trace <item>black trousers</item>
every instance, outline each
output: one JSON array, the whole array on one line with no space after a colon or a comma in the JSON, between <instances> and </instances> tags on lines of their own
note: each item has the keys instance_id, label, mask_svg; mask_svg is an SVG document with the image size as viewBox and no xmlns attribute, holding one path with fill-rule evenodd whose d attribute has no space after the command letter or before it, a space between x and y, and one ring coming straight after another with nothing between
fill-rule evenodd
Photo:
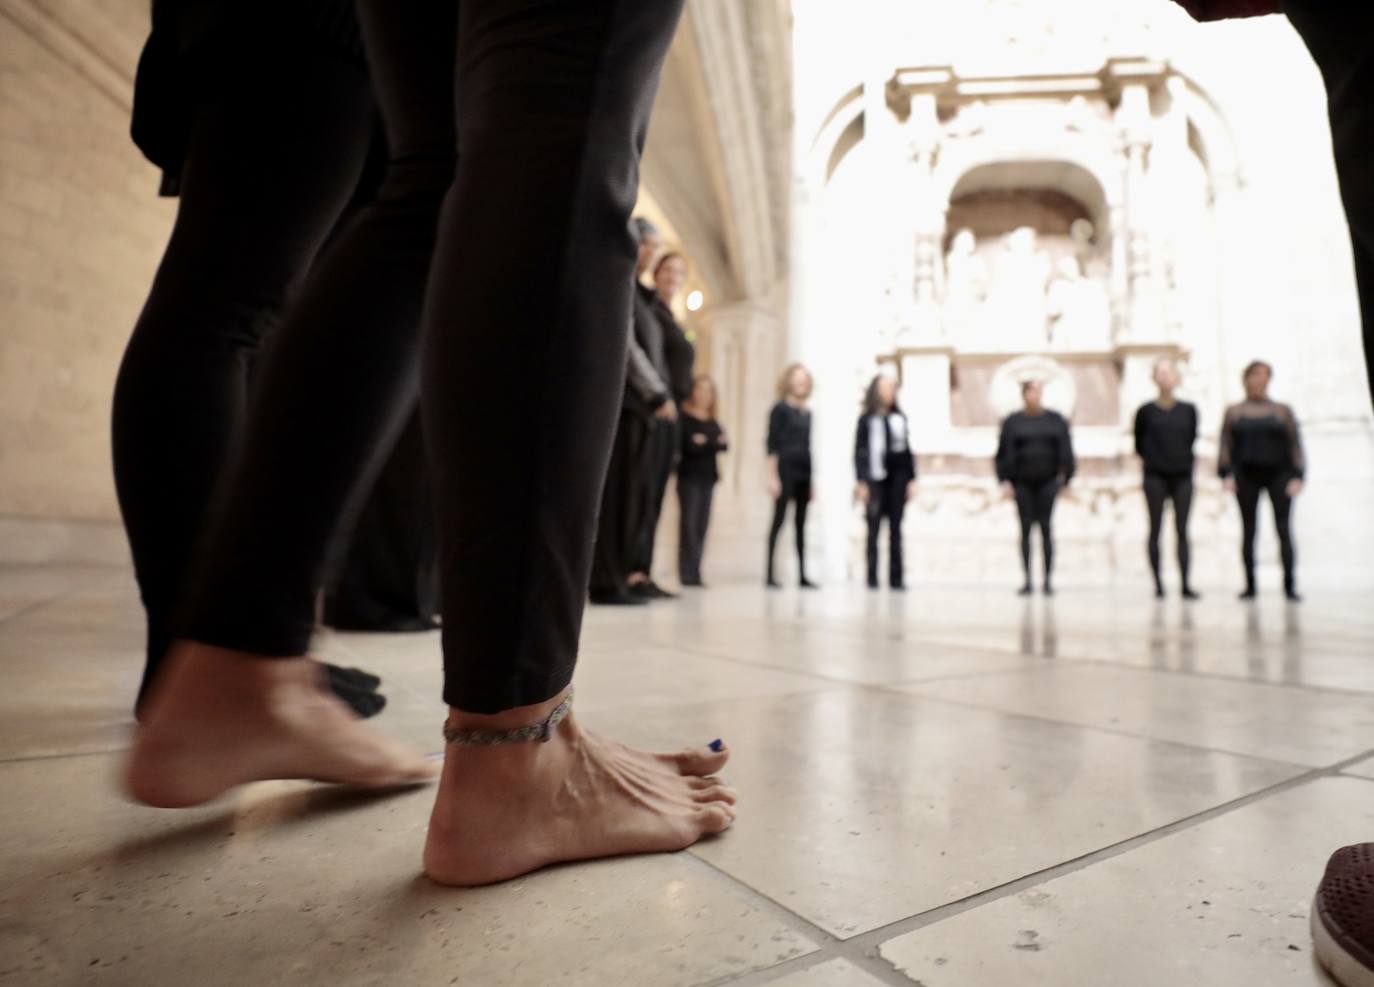
<instances>
[{"instance_id":1,"label":"black trousers","mask_svg":"<svg viewBox=\"0 0 1374 987\"><path fill-rule=\"evenodd\" d=\"M636 249L628 221L637 195L639 158L661 66L681 12L681 0L469 0L415 4L365 0L360 7L369 60L393 158L379 198L318 264L292 318L299 326L270 361L241 466L225 499L189 631L198 640L268 656L300 654L308 641L310 606L324 563L404 423L419 368L422 412L439 522L446 703L482 714L539 702L558 693L571 679L589 580L598 509L621 399ZM411 330L432 256L435 275L424 293L423 346Z\"/></svg>"},{"instance_id":2,"label":"black trousers","mask_svg":"<svg viewBox=\"0 0 1374 987\"><path fill-rule=\"evenodd\" d=\"M324 598L323 624L337 629L372 631L432 631L438 606L437 535L422 431L417 411L409 420L385 464L355 526L338 573L331 574Z\"/></svg>"},{"instance_id":3,"label":"black trousers","mask_svg":"<svg viewBox=\"0 0 1374 987\"><path fill-rule=\"evenodd\" d=\"M375 109L366 72L343 60L294 51L288 54L269 46L257 53L251 73L224 67L204 73L183 165L177 217L167 248L122 360L114 391L112 437L115 484L147 620L146 660L140 701L156 674L174 635L174 622L191 577L193 553L207 523L212 494L242 442L248 415L250 368L302 286L307 270L359 191L375 127Z\"/></svg>"},{"instance_id":4,"label":"black trousers","mask_svg":"<svg viewBox=\"0 0 1374 987\"><path fill-rule=\"evenodd\" d=\"M1286 493L1286 486L1294 476L1287 468L1245 467L1235 471L1236 494L1242 517L1242 555L1247 591L1253 592L1256 586L1255 569L1255 545L1258 509L1261 494L1267 494L1271 504L1281 552L1285 589L1291 592L1295 587L1295 554L1290 525L1292 498Z\"/></svg>"},{"instance_id":5,"label":"black trousers","mask_svg":"<svg viewBox=\"0 0 1374 987\"><path fill-rule=\"evenodd\" d=\"M678 558L679 580L684 585L697 585L701 583L701 568L711 511L715 480L710 478L684 477L678 474L677 489L680 509Z\"/></svg>"},{"instance_id":6,"label":"black trousers","mask_svg":"<svg viewBox=\"0 0 1374 987\"><path fill-rule=\"evenodd\" d=\"M1193 481L1190 475L1170 476L1146 471L1143 477L1143 487L1149 517L1148 554L1157 589L1162 589L1160 550L1159 544L1165 503L1173 503L1178 563L1183 588L1190 588L1190 548L1187 535L1187 528L1193 494Z\"/></svg>"},{"instance_id":7,"label":"black trousers","mask_svg":"<svg viewBox=\"0 0 1374 987\"><path fill-rule=\"evenodd\" d=\"M651 422L649 435L644 450L645 464L650 484L647 504L638 535L631 567L632 571L652 574L656 534L680 441L678 423L655 419Z\"/></svg>"},{"instance_id":8,"label":"black trousers","mask_svg":"<svg viewBox=\"0 0 1374 987\"><path fill-rule=\"evenodd\" d=\"M1355 270L1363 320L1364 351L1370 388L1374 393L1374 185L1369 176L1370 163L1374 158L1374 7L1367 3L1334 3L1327 0L1284 0L1284 9L1318 65L1326 85L1336 168L1353 246Z\"/></svg>"},{"instance_id":9,"label":"black trousers","mask_svg":"<svg viewBox=\"0 0 1374 987\"><path fill-rule=\"evenodd\" d=\"M638 549L651 494L651 478L644 453L652 423L642 415L631 410L622 410L614 439L601 501L590 582L590 591L594 597L622 594L626 591L628 576Z\"/></svg>"},{"instance_id":10,"label":"black trousers","mask_svg":"<svg viewBox=\"0 0 1374 987\"><path fill-rule=\"evenodd\" d=\"M767 578L770 583L776 581L774 563L776 544L785 522L787 507L792 503L795 534L795 543L801 580L806 581L805 542L805 523L811 496L811 474L809 469L802 470L783 463L779 468L781 487L780 495L776 500L768 539Z\"/></svg>"},{"instance_id":11,"label":"black trousers","mask_svg":"<svg viewBox=\"0 0 1374 987\"><path fill-rule=\"evenodd\" d=\"M1012 483L1020 522L1021 538L1020 542L1024 573L1027 584L1031 582L1031 541L1032 529L1037 526L1040 530L1045 584L1049 584L1053 568L1054 546L1051 521L1054 504L1060 489L1060 483L1057 477L1035 481L1016 480Z\"/></svg>"},{"instance_id":12,"label":"black trousers","mask_svg":"<svg viewBox=\"0 0 1374 987\"><path fill-rule=\"evenodd\" d=\"M870 587L878 584L879 535L882 522L887 520L889 539L889 586L898 587L904 586L904 572L902 538L902 522L905 510L910 476L889 476L881 481L868 481L869 497L866 510L867 528L867 580Z\"/></svg>"}]
</instances>

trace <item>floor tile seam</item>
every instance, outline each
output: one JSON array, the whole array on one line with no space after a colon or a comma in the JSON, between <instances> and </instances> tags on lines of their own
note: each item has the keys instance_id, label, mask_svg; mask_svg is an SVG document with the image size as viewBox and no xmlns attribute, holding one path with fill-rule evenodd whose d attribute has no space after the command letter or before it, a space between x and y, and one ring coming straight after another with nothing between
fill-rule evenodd
<instances>
[{"instance_id":1,"label":"floor tile seam","mask_svg":"<svg viewBox=\"0 0 1374 987\"><path fill-rule=\"evenodd\" d=\"M968 911L990 905L1027 889L1047 884L1091 867L1130 853L1172 836L1198 827L1252 805L1326 778L1347 776L1336 774L1329 768L1314 769L1188 815L1072 858L981 891L962 899L947 903L864 932L841 943L849 949L875 949L897 937L930 926Z\"/></svg>"},{"instance_id":2,"label":"floor tile seam","mask_svg":"<svg viewBox=\"0 0 1374 987\"><path fill-rule=\"evenodd\" d=\"M984 669L977 671L951 673L919 678L904 679L885 683L873 683L873 687L885 689L900 689L913 686L981 678L1000 674L1030 672L1040 673L1066 665L1091 663L1091 659L1046 657L1042 656L1023 656L1025 663L1024 667L1012 668Z\"/></svg>"},{"instance_id":3,"label":"floor tile seam","mask_svg":"<svg viewBox=\"0 0 1374 987\"><path fill-rule=\"evenodd\" d=\"M132 748L128 745L97 750L77 751L11 756L0 756L0 767L33 762L104 756L126 753Z\"/></svg>"},{"instance_id":4,"label":"floor tile seam","mask_svg":"<svg viewBox=\"0 0 1374 987\"><path fill-rule=\"evenodd\" d=\"M1267 680L1259 680L1216 672L1190 670L1129 663L1097 658L1074 658L1070 660L1095 666L1115 668L1140 673L1158 673L1198 678L1217 682L1234 683L1311 692L1327 695L1333 695L1357 698L1374 699L1374 690L1363 690L1303 683L1276 682Z\"/></svg>"},{"instance_id":5,"label":"floor tile seam","mask_svg":"<svg viewBox=\"0 0 1374 987\"><path fill-rule=\"evenodd\" d=\"M0 628L15 620L32 615L36 612L74 596L78 593L106 581L113 581L122 574L122 570L115 569L111 571L86 574L79 583L65 590L45 597L0 618ZM130 606L140 606L135 599Z\"/></svg>"},{"instance_id":6,"label":"floor tile seam","mask_svg":"<svg viewBox=\"0 0 1374 987\"><path fill-rule=\"evenodd\" d=\"M866 687L892 695L920 699L967 709L973 709L1024 720L1082 729L1104 734L1140 740L1189 750L1223 755L1301 771L1325 770L1325 766L1308 764L1222 748L1212 747L1125 730L1017 711L939 696L929 695L887 685L875 685Z\"/></svg>"},{"instance_id":7,"label":"floor tile seam","mask_svg":"<svg viewBox=\"0 0 1374 987\"><path fill-rule=\"evenodd\" d=\"M767 671L798 676L833 685L843 685L852 686L861 683L803 670L785 667L710 651L694 645L668 644L658 640L652 640L655 646L667 648L698 658L708 658Z\"/></svg>"},{"instance_id":8,"label":"floor tile seam","mask_svg":"<svg viewBox=\"0 0 1374 987\"><path fill-rule=\"evenodd\" d=\"M695 848L689 848L685 854L698 865L726 882L747 900L778 919L792 931L803 936L816 948L801 955L746 972L729 974L705 982L705 987L722 987L727 984L748 987L770 983L785 975L841 958L846 959L870 973L875 973L880 981L900 987L913 987L910 981L904 978L873 951L871 956L857 957L844 940L767 894L700 855Z\"/></svg>"}]
</instances>

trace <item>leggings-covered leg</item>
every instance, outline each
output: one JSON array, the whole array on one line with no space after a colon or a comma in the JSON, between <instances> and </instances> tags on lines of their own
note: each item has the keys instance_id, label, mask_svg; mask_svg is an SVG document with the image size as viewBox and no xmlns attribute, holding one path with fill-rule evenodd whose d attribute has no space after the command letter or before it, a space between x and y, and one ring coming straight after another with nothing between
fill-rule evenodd
<instances>
[{"instance_id":1,"label":"leggings-covered leg","mask_svg":"<svg viewBox=\"0 0 1374 987\"><path fill-rule=\"evenodd\" d=\"M344 60L281 52L266 45L249 73L232 73L235 82L205 83L198 100L182 172L179 211L168 246L123 358L114 392L112 439L116 489L147 617L147 647L140 705L172 641L174 619L190 581L194 549L207 524L207 505L242 441L248 414L248 374L265 340L277 328L317 254L356 191L375 128L375 109L365 70Z\"/></svg>"},{"instance_id":2,"label":"leggings-covered leg","mask_svg":"<svg viewBox=\"0 0 1374 987\"><path fill-rule=\"evenodd\" d=\"M1164 592L1161 570L1160 549L1159 543L1161 532L1164 507L1168 495L1167 480L1162 476L1147 472L1143 479L1143 489L1147 506L1149 525L1147 552L1158 595L1162 596Z\"/></svg>"},{"instance_id":3,"label":"leggings-covered leg","mask_svg":"<svg viewBox=\"0 0 1374 987\"><path fill-rule=\"evenodd\" d=\"M241 461L221 500L218 517L185 635L205 643L264 656L288 657L305 653L314 623L314 602L330 563L417 399L421 309L440 207L455 170L453 62L456 42L456 14L448 4L389 8L409 15L381 17L366 3L362 9L373 76L391 157L378 196L338 236L315 265L262 373Z\"/></svg>"},{"instance_id":4,"label":"leggings-covered leg","mask_svg":"<svg viewBox=\"0 0 1374 987\"><path fill-rule=\"evenodd\" d=\"M1190 570L1190 546L1187 532L1193 494L1193 483L1191 478L1184 477L1175 481L1172 497L1176 535L1177 558L1183 590L1185 594L1191 592Z\"/></svg>"},{"instance_id":5,"label":"leggings-covered leg","mask_svg":"<svg viewBox=\"0 0 1374 987\"><path fill-rule=\"evenodd\" d=\"M600 496L622 394L636 248L628 223L638 192L638 166L660 70L681 12L681 0L463 0L460 6L458 69L460 165L444 209L425 315L422 410L435 478L440 527L446 703L468 712L487 713L543 702L565 689L572 676L587 590ZM388 19L431 7L373 0Z\"/></svg>"}]
</instances>

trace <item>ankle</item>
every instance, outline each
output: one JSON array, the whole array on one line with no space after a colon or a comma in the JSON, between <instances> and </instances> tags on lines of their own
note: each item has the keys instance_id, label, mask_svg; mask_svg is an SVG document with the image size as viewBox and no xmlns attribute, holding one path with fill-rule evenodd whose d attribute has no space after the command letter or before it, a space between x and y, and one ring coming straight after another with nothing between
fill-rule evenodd
<instances>
[{"instance_id":1,"label":"ankle","mask_svg":"<svg viewBox=\"0 0 1374 987\"><path fill-rule=\"evenodd\" d=\"M543 722L567 699L572 687L568 686L552 697L540 703L513 708L492 714L472 713L451 705L445 727L466 731L488 731L501 732L513 730ZM498 746L529 746L512 744Z\"/></svg>"}]
</instances>

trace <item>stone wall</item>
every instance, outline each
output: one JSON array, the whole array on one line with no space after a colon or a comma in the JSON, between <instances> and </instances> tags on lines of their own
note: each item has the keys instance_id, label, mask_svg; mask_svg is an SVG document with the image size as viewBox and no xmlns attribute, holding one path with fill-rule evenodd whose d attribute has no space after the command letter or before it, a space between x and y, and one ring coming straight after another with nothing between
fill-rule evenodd
<instances>
[{"instance_id":1,"label":"stone wall","mask_svg":"<svg viewBox=\"0 0 1374 987\"><path fill-rule=\"evenodd\" d=\"M40 559L46 554L107 556L121 550L105 529L75 539L51 521L115 522L118 515L110 470L109 409L117 363L169 231L174 204L156 197L158 173L143 160L127 136L133 69L146 24L147 4L133 0L103 2L0 0L0 423L0 558Z\"/></svg>"}]
</instances>

